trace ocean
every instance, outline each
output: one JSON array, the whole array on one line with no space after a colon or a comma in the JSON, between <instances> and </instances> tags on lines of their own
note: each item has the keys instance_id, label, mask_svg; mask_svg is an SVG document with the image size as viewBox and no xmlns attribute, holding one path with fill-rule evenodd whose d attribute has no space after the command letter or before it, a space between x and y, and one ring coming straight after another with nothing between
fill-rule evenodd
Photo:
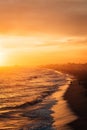
<instances>
[{"instance_id":1,"label":"ocean","mask_svg":"<svg viewBox=\"0 0 87 130\"><path fill-rule=\"evenodd\" d=\"M56 130L56 129L55 125L53 125L55 121L53 114L55 111L51 108L57 104L58 100L54 97L52 96L55 92L60 91L61 91L63 86L69 84L69 78L67 74L64 74L54 70L42 68L31 69L25 68L9 68L2 71L0 69L0 130Z\"/></svg>"}]
</instances>

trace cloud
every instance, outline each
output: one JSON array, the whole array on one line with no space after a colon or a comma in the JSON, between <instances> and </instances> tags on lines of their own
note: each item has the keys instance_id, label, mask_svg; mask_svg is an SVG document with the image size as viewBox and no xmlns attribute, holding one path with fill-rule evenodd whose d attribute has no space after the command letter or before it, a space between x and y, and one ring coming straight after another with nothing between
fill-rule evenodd
<instances>
[{"instance_id":1,"label":"cloud","mask_svg":"<svg viewBox=\"0 0 87 130\"><path fill-rule=\"evenodd\" d=\"M87 25L86 27L87 19L87 1L85 0L2 0L4 1L0 1L0 15L1 19L0 24L1 25L0 32L7 33L14 32L12 33L27 34L32 34L43 33L61 35L83 35L87 35Z\"/></svg>"},{"instance_id":2,"label":"cloud","mask_svg":"<svg viewBox=\"0 0 87 130\"><path fill-rule=\"evenodd\" d=\"M82 47L83 46L87 47L87 38L85 37L62 37L56 38L58 37L54 38L56 37L31 37L25 36L27 37L23 36L25 37L21 36L0 36L0 48L9 49L14 49L18 50L16 49L20 50L23 49L21 50L25 49L24 50L30 49L33 48L31 49L37 48L35 49L42 48L44 49L45 46L45 50L47 48L53 47L57 48L55 47L61 47L62 49L65 45L67 47L68 45L68 47L72 46L74 47L78 46Z\"/></svg>"}]
</instances>

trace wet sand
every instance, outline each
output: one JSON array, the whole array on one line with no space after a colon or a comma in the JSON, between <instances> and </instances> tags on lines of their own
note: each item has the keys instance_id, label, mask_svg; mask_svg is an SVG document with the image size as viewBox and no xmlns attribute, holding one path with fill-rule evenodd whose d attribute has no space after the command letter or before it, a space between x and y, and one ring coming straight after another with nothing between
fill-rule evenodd
<instances>
[{"instance_id":1,"label":"wet sand","mask_svg":"<svg viewBox=\"0 0 87 130\"><path fill-rule=\"evenodd\" d=\"M64 96L64 98L68 103L71 110L77 115L78 119L77 119L74 121L68 124L72 129L73 127L73 130L87 130L87 104L86 89L84 87L78 84L77 80L73 80L70 85L70 86L67 90Z\"/></svg>"},{"instance_id":2,"label":"wet sand","mask_svg":"<svg viewBox=\"0 0 87 130\"><path fill-rule=\"evenodd\" d=\"M55 112L52 114L53 120L54 118L53 128L57 130L73 130L71 129L73 128L68 125L66 124L68 124L73 121L74 121L78 118L69 106L68 102L66 102L68 101L64 99L64 95L69 87L69 85L65 85L60 87L62 88L60 89L51 96L58 101L52 108L52 112L53 111Z\"/></svg>"}]
</instances>

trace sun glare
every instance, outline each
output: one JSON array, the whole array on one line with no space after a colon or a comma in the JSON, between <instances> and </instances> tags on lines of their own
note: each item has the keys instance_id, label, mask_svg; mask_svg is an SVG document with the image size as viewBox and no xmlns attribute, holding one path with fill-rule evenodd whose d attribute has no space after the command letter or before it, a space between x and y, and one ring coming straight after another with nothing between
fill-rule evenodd
<instances>
[{"instance_id":1,"label":"sun glare","mask_svg":"<svg viewBox=\"0 0 87 130\"><path fill-rule=\"evenodd\" d=\"M5 66L5 53L4 52L0 52L0 66Z\"/></svg>"}]
</instances>

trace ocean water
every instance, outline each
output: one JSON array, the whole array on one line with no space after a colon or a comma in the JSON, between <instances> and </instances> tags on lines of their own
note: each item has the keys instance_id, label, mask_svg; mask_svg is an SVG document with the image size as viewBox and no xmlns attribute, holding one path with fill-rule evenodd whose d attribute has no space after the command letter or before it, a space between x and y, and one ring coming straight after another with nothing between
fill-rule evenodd
<instances>
[{"instance_id":1,"label":"ocean water","mask_svg":"<svg viewBox=\"0 0 87 130\"><path fill-rule=\"evenodd\" d=\"M54 112L52 109L53 106L58 102L57 99L53 98L52 99L52 94L56 92L56 91L60 91L63 85L67 84L68 80L67 75L61 73L54 70L41 68L42 69L36 68L38 69L32 69L24 68L18 69L13 68L15 69L6 69L2 71L0 69L0 130L54 130L53 124L55 121L52 115Z\"/></svg>"}]
</instances>

